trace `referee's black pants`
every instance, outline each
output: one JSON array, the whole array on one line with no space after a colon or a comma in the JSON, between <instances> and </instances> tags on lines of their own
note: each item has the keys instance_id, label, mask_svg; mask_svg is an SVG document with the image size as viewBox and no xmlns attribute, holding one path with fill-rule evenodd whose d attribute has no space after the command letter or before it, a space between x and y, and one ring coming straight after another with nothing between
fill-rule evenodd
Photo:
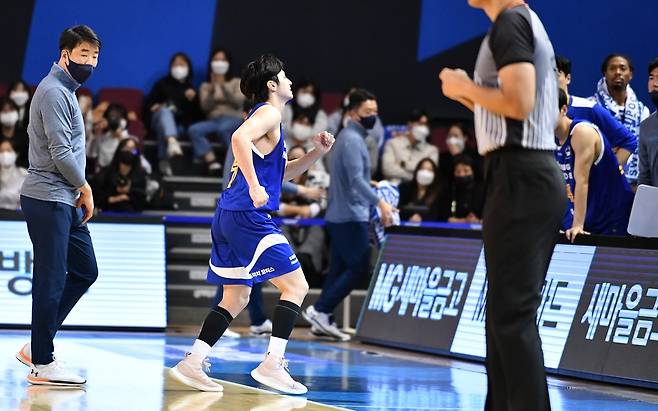
<instances>
[{"instance_id":1,"label":"referee's black pants","mask_svg":"<svg viewBox=\"0 0 658 411\"><path fill-rule=\"evenodd\" d=\"M550 406L541 343L536 323L536 314L541 298L541 291L566 205L565 183L552 152L509 148L503 148L488 154L485 158L486 197L483 218L483 234L488 282L486 316L486 330L488 391L485 409L499 411L549 410Z\"/></svg>"},{"instance_id":2,"label":"referee's black pants","mask_svg":"<svg viewBox=\"0 0 658 411\"><path fill-rule=\"evenodd\" d=\"M44 365L53 362L53 339L64 321L73 308L97 278L98 270L90 233L86 224L82 224L83 213L81 209L59 202L38 200L21 195L21 204L33 246L34 262L32 285L32 308L31 341L32 363L38 365Z\"/></svg>"}]
</instances>

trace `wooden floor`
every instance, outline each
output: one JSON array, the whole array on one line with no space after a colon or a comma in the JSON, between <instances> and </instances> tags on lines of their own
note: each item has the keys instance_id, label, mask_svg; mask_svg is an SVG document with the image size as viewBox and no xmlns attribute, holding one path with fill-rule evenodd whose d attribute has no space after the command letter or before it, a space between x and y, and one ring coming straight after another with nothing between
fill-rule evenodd
<instances>
[{"instance_id":1,"label":"wooden floor","mask_svg":"<svg viewBox=\"0 0 658 411\"><path fill-rule=\"evenodd\" d=\"M486 393L486 377L482 365L433 356L363 345L358 343L329 343L308 340L306 330L296 330L296 340L290 342L288 352L291 374L309 387L309 393L303 397L285 396L263 389L248 374L260 361L267 346L267 339L258 338L222 339L210 353L211 373L224 387L224 393L203 393L189 389L171 380L166 371L180 359L194 339L192 335L65 332L59 334L55 342L58 359L66 361L68 366L88 379L85 389L61 389L31 386L25 380L29 370L13 358L15 353L30 336L25 331L0 331L0 410L132 411L171 410L183 411L240 410L256 411L321 410L349 409L358 410L482 410ZM658 395L651 391L551 377L549 384L553 410L581 411L634 410L658 410Z\"/></svg>"}]
</instances>

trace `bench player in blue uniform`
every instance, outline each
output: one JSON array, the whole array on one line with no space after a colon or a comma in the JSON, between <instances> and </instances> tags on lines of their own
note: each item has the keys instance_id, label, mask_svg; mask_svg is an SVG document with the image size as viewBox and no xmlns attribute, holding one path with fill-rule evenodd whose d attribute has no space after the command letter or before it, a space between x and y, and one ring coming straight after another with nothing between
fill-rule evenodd
<instances>
[{"instance_id":1,"label":"bench player in blue uniform","mask_svg":"<svg viewBox=\"0 0 658 411\"><path fill-rule=\"evenodd\" d=\"M235 157L228 184L218 203L211 227L212 247L208 273L208 282L224 286L223 297L219 305L211 310L205 319L198 338L185 358L169 371L171 375L184 384L203 391L223 391L222 386L211 380L204 371L209 369L207 354L222 335L232 320L247 306L251 285L269 280L282 292L274 312L272 334L265 359L250 375L260 383L288 394L304 394L308 389L289 375L284 351L309 287L296 256L281 231L272 221L270 213L278 209L282 182L300 175L332 148L335 139L330 133L323 132L312 137L315 148L299 159L288 162L281 119L285 104L293 97L290 81L283 70L283 63L275 56L265 54L246 66L242 74L241 91L256 103L246 120L232 136L232 147Z\"/></svg>"},{"instance_id":2,"label":"bench player in blue uniform","mask_svg":"<svg viewBox=\"0 0 658 411\"><path fill-rule=\"evenodd\" d=\"M557 146L556 157L565 178L568 200L568 207L562 225L568 239L573 241L578 234L598 234L625 235L633 199L633 193L626 179L609 142L596 125L582 120L571 120L567 115L568 99L564 90L560 90L560 116L556 130L556 140Z\"/></svg>"}]
</instances>

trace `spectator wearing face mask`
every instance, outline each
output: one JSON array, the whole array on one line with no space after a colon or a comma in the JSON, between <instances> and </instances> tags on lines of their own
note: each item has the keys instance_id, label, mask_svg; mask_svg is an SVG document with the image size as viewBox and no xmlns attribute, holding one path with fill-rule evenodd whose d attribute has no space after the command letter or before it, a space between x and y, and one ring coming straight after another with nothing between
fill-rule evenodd
<instances>
[{"instance_id":1,"label":"spectator wearing face mask","mask_svg":"<svg viewBox=\"0 0 658 411\"><path fill-rule=\"evenodd\" d=\"M479 175L481 158L477 152L467 144L469 138L465 125L461 123L453 123L448 130L446 141L447 152L441 153L439 163L439 170L444 181L451 182L454 176L454 160L461 155L468 155L473 161L473 165L476 175Z\"/></svg>"},{"instance_id":2,"label":"spectator wearing face mask","mask_svg":"<svg viewBox=\"0 0 658 411\"><path fill-rule=\"evenodd\" d=\"M15 148L15 142L9 139L4 138L0 138L0 209L16 210L20 208L20 191L27 174L27 169L16 166L17 152Z\"/></svg>"},{"instance_id":3,"label":"spectator wearing face mask","mask_svg":"<svg viewBox=\"0 0 658 411\"><path fill-rule=\"evenodd\" d=\"M436 163L430 158L424 158L417 165L414 171L412 180L401 183L399 187L400 195L399 206L401 220L406 220L415 222L432 221L447 221L448 215L445 204L446 200L442 186Z\"/></svg>"},{"instance_id":4,"label":"spectator wearing face mask","mask_svg":"<svg viewBox=\"0 0 658 411\"><path fill-rule=\"evenodd\" d=\"M207 119L191 125L188 132L194 149L195 157L202 159L206 165L209 174L218 175L221 169L221 165L208 141L208 135L216 133L222 142L228 147L233 133L242 123L241 111L245 98L240 89L240 78L231 74L232 61L231 56L226 50L219 48L212 53L208 69L209 76L208 81L202 83L199 90L201 107Z\"/></svg>"},{"instance_id":5,"label":"spectator wearing face mask","mask_svg":"<svg viewBox=\"0 0 658 411\"><path fill-rule=\"evenodd\" d=\"M201 120L202 116L197 93L192 84L193 73L191 61L186 54L179 52L172 56L169 66L169 73L154 85L146 100L147 109L144 117L150 120L151 129L158 141L158 155L160 170L163 174L172 175L170 160L183 154L178 139L191 124Z\"/></svg>"},{"instance_id":6,"label":"spectator wearing face mask","mask_svg":"<svg viewBox=\"0 0 658 411\"><path fill-rule=\"evenodd\" d=\"M19 108L11 98L5 98L0 101L0 138L8 139L12 141L18 156L17 162L17 166L27 168L29 165L28 157L29 143L29 139L26 130L19 126Z\"/></svg>"},{"instance_id":7,"label":"spectator wearing face mask","mask_svg":"<svg viewBox=\"0 0 658 411\"><path fill-rule=\"evenodd\" d=\"M7 96L15 103L18 108L18 113L19 115L18 126L26 131L29 118L29 109L31 97L31 93L29 85L24 80L16 80L10 84Z\"/></svg>"},{"instance_id":8,"label":"spectator wearing face mask","mask_svg":"<svg viewBox=\"0 0 658 411\"><path fill-rule=\"evenodd\" d=\"M450 213L449 222L458 223L480 223L481 221L484 202L484 188L481 182L476 179L473 159L467 155L463 154L454 159L454 168L452 186L451 184Z\"/></svg>"},{"instance_id":9,"label":"spectator wearing face mask","mask_svg":"<svg viewBox=\"0 0 658 411\"><path fill-rule=\"evenodd\" d=\"M110 165L102 170L97 179L97 187L99 202L99 208L105 211L139 212L144 209L146 198L146 174L141 165L140 152L135 148L131 148L130 143L133 139L127 138L120 141Z\"/></svg>"},{"instance_id":10,"label":"spectator wearing face mask","mask_svg":"<svg viewBox=\"0 0 658 411\"><path fill-rule=\"evenodd\" d=\"M320 226L302 226L286 225L282 230L291 243L295 246L296 254L311 286L321 286L321 273L323 269L323 263L327 258L327 249L325 229ZM329 186L322 184L326 181L322 176L322 172L317 171L313 174L310 170L292 180L293 183L308 190L316 191L321 195L311 199L299 192L295 194L282 193L279 215L284 217L301 218L322 218L327 206L326 190ZM289 162L302 157L309 151L300 145L289 148L288 154Z\"/></svg>"},{"instance_id":11,"label":"spectator wearing face mask","mask_svg":"<svg viewBox=\"0 0 658 411\"><path fill-rule=\"evenodd\" d=\"M304 140L327 129L328 123L328 116L320 107L320 92L314 83L304 80L299 83L295 92L295 97L293 101L285 107L282 119L285 134L293 133ZM299 124L294 131L295 118L304 117L308 119L308 123L302 129Z\"/></svg>"},{"instance_id":12,"label":"spectator wearing face mask","mask_svg":"<svg viewBox=\"0 0 658 411\"><path fill-rule=\"evenodd\" d=\"M102 168L107 167L111 162L119 144L120 140L129 136L127 130L127 111L121 104L113 103L108 106L103 116L106 122L107 126L105 131L102 135L91 140L87 148L87 157L95 163L93 169L97 172Z\"/></svg>"},{"instance_id":13,"label":"spectator wearing face mask","mask_svg":"<svg viewBox=\"0 0 658 411\"><path fill-rule=\"evenodd\" d=\"M408 132L404 135L393 138L386 142L382 159L382 170L384 178L391 181L398 182L411 181L414 176L414 172L421 159L430 158L436 164L438 164L439 158L438 148L427 141L430 134L429 121L427 115L421 111L414 111L411 115L408 121Z\"/></svg>"}]
</instances>

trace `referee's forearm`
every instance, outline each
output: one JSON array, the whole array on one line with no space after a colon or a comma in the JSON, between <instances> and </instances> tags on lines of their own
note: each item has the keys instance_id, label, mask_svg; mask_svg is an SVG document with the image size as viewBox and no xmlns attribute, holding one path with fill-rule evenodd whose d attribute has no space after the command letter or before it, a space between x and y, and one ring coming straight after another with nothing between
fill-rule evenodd
<instances>
[{"instance_id":1,"label":"referee's forearm","mask_svg":"<svg viewBox=\"0 0 658 411\"><path fill-rule=\"evenodd\" d=\"M520 105L514 103L514 99L505 95L502 89L485 87L472 83L467 89L466 98L485 109L486 111L506 117L522 121L526 119L529 113L519 107Z\"/></svg>"}]
</instances>

